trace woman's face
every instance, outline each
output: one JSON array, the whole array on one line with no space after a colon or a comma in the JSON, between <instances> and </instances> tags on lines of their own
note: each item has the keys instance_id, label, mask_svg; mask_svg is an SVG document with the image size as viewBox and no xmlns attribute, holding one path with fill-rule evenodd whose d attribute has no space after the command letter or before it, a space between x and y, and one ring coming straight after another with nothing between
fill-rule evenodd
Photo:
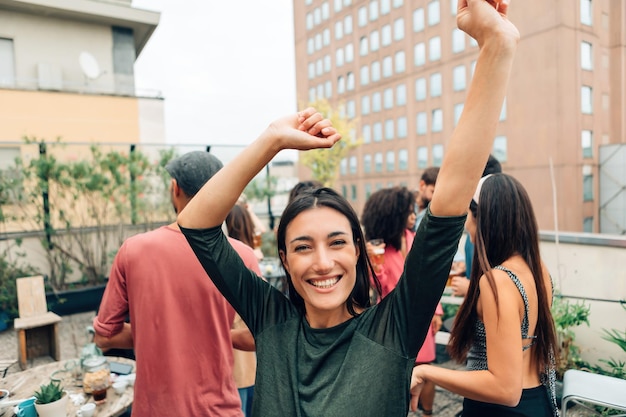
<instances>
[{"instance_id":1,"label":"woman's face","mask_svg":"<svg viewBox=\"0 0 626 417\"><path fill-rule=\"evenodd\" d=\"M468 213L465 224L465 228L467 231L469 235L470 240L474 245L475 243L475 236L477 227L476 220L471 210L468 210Z\"/></svg>"},{"instance_id":2,"label":"woman's face","mask_svg":"<svg viewBox=\"0 0 626 417\"><path fill-rule=\"evenodd\" d=\"M406 228L412 230L414 227L416 222L417 216L415 212L415 206L412 206L411 209L410 213L409 213L407 221L407 225Z\"/></svg>"},{"instance_id":3,"label":"woman's face","mask_svg":"<svg viewBox=\"0 0 626 417\"><path fill-rule=\"evenodd\" d=\"M304 300L307 318L312 327L330 327L341 323L352 317L348 312L346 302L356 283L356 267L359 250L354 244L352 231L348 219L338 211L325 207L318 207L301 212L287 226L285 236L286 253L280 253L285 269L290 275L294 288Z\"/></svg>"}]
</instances>

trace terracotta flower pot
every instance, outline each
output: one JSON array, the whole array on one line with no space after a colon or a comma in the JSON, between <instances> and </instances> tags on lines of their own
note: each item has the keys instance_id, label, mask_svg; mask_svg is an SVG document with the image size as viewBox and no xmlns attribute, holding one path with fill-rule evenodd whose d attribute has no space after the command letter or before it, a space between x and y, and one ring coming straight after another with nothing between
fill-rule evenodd
<instances>
[{"instance_id":1,"label":"terracotta flower pot","mask_svg":"<svg viewBox=\"0 0 626 417\"><path fill-rule=\"evenodd\" d=\"M68 396L65 391L60 399L52 403L44 404L40 404L35 401L35 407L39 417L67 417L67 408Z\"/></svg>"}]
</instances>

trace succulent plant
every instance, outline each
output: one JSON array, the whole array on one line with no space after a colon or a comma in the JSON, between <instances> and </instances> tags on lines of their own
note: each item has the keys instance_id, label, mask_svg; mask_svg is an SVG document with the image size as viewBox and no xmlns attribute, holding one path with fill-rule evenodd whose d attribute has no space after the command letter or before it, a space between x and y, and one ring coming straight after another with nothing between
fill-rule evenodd
<instances>
[{"instance_id":1,"label":"succulent plant","mask_svg":"<svg viewBox=\"0 0 626 417\"><path fill-rule=\"evenodd\" d=\"M47 384L42 384L39 391L35 391L34 395L38 404L46 404L54 402L60 399L63 394L63 390L58 381L52 381Z\"/></svg>"}]
</instances>

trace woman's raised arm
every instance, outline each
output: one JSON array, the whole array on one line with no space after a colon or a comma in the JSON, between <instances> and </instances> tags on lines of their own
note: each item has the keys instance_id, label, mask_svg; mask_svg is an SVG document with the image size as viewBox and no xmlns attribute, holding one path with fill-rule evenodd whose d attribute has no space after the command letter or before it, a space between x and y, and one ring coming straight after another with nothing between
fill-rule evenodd
<instances>
[{"instance_id":1,"label":"woman's raised arm","mask_svg":"<svg viewBox=\"0 0 626 417\"><path fill-rule=\"evenodd\" d=\"M457 26L478 41L480 51L462 115L456 128L451 137L437 181L437 185L430 206L432 213L438 216L452 216L466 213L492 147L502 105L505 97L519 34L516 28L507 18L509 0L458 0Z\"/></svg>"},{"instance_id":2,"label":"woman's raised arm","mask_svg":"<svg viewBox=\"0 0 626 417\"><path fill-rule=\"evenodd\" d=\"M324 119L322 115L311 107L296 114L286 116L271 123L265 131L250 145L246 148L207 182L178 215L178 224L186 228L200 229L221 225L230 210L234 205L246 186L277 153L284 149L305 150L319 148L331 148L341 137L328 119Z\"/></svg>"}]
</instances>

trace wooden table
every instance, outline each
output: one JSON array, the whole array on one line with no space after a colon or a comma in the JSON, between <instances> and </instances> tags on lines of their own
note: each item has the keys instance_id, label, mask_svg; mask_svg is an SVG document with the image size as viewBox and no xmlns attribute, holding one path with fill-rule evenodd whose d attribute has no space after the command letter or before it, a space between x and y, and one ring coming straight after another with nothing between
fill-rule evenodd
<instances>
[{"instance_id":1,"label":"wooden table","mask_svg":"<svg viewBox=\"0 0 626 417\"><path fill-rule=\"evenodd\" d=\"M48 383L54 373L55 379L60 379L63 387L70 395L83 393L82 386L82 381L77 381L70 370L79 359L54 362L9 375L0 380L0 388L10 390L9 401L22 400L31 397L41 384ZM95 417L116 417L122 414L132 405L134 392L133 387L129 385L122 395L117 395L112 388L108 388L106 402L97 406ZM76 412L80 406L75 406L70 397L67 408L67 416L72 417L76 416ZM0 408L0 417L13 417L13 407ZM109 361L113 361L135 365L134 360L118 357L107 357ZM83 394L86 398L86 402L94 402L91 395Z\"/></svg>"}]
</instances>

